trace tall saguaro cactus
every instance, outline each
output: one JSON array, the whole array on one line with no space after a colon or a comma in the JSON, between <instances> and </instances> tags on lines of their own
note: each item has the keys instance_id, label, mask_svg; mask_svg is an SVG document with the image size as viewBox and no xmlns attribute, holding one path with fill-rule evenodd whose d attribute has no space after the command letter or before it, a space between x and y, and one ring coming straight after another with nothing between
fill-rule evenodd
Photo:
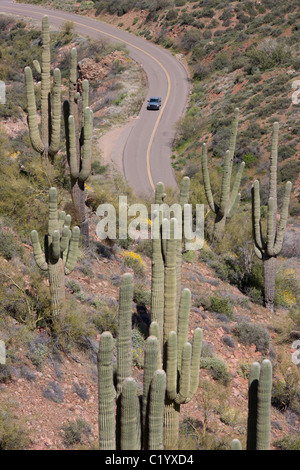
<instances>
[{"instance_id":1,"label":"tall saguaro cactus","mask_svg":"<svg viewBox=\"0 0 300 470\"><path fill-rule=\"evenodd\" d=\"M131 308L133 292L132 275L128 273L122 276L119 299L119 321L117 339L117 361L116 386L114 382L113 359L114 341L110 332L103 332L100 338L98 357L98 399L99 421L99 450L163 450L163 409L166 386L166 375L164 371L158 368L158 357L159 347L157 337L150 335L146 341L145 351L143 389L142 395L139 397L137 382L131 375L132 371L132 349Z\"/></svg>"},{"instance_id":2,"label":"tall saguaro cactus","mask_svg":"<svg viewBox=\"0 0 300 470\"><path fill-rule=\"evenodd\" d=\"M71 273L75 267L77 261L79 238L79 228L75 226L72 230L70 230L71 218L62 211L58 217L57 202L57 190L53 186L49 191L49 209L48 232L45 238L45 243L44 252L42 251L37 230L31 231L31 238L34 256L37 266L43 271L48 273L51 298L51 310L53 323L63 324L66 312L65 295L65 276Z\"/></svg>"},{"instance_id":3,"label":"tall saguaro cactus","mask_svg":"<svg viewBox=\"0 0 300 470\"><path fill-rule=\"evenodd\" d=\"M248 410L247 433L247 437L246 450L270 450L270 431L271 409L272 374L272 365L269 359L264 359L261 364L254 362L251 367L248 384ZM231 450L242 450L241 444L238 439L234 439L231 444Z\"/></svg>"},{"instance_id":4,"label":"tall saguaro cactus","mask_svg":"<svg viewBox=\"0 0 300 470\"><path fill-rule=\"evenodd\" d=\"M276 267L276 258L279 254L282 248L285 230L288 218L288 210L292 185L291 181L286 183L281 215L279 223L277 228L277 170L278 148L278 138L279 126L276 121L273 126L271 157L269 180L269 189L267 223L267 231L266 240L263 239L261 223L260 192L259 181L255 180L252 190L252 228L255 253L263 261L264 281L264 304L270 311L274 310L275 285Z\"/></svg>"},{"instance_id":5,"label":"tall saguaro cactus","mask_svg":"<svg viewBox=\"0 0 300 470\"><path fill-rule=\"evenodd\" d=\"M178 254L179 241L176 237L178 220L174 218L167 220L162 217L158 222L159 226L159 238L153 240L152 279L152 297L151 320L160 327L150 329L158 338L161 350L160 359L167 376L167 389L164 408L164 445L166 449L177 448L179 436L179 417L181 405L189 402L197 391L199 376L202 335L202 330L198 327L194 332L192 346L188 341L188 327L191 299L190 289L185 289L181 292L179 305L177 301L178 291L178 264L181 260ZM164 185L160 182L156 188L155 200L158 205L164 197ZM181 201L187 202L188 183L184 180L182 188L182 196ZM167 239L163 238L168 232L163 230L164 225L171 225ZM156 218L160 215L156 213Z\"/></svg>"},{"instance_id":6,"label":"tall saguaro cactus","mask_svg":"<svg viewBox=\"0 0 300 470\"><path fill-rule=\"evenodd\" d=\"M79 93L77 85L77 53L76 48L72 48L71 53L70 79L69 82L69 100L64 102L64 111L68 161L70 169L71 187L71 193L73 204L79 220L83 244L86 246L89 244L89 226L86 212L85 199L86 201L85 183L91 172L92 146L93 120L93 114L88 105L89 84L87 79L82 81L82 95Z\"/></svg>"},{"instance_id":7,"label":"tall saguaro cactus","mask_svg":"<svg viewBox=\"0 0 300 470\"><path fill-rule=\"evenodd\" d=\"M46 166L49 161L53 164L55 156L59 150L60 146L61 110L61 74L59 69L55 68L53 75L53 97L51 106L51 79L50 56L50 44L49 21L48 16L44 16L42 22L42 52L41 63L35 59L34 64L37 72L41 74L41 124L39 129L36 102L32 70L29 66L25 66L25 85L27 100L27 106L29 133L32 146L41 156L42 160Z\"/></svg>"},{"instance_id":8,"label":"tall saguaro cactus","mask_svg":"<svg viewBox=\"0 0 300 470\"><path fill-rule=\"evenodd\" d=\"M223 169L220 200L219 205L215 202L211 188L210 180L207 161L207 147L205 143L203 145L203 150L201 159L205 193L210 208L215 214L215 220L213 236L215 241L220 241L225 231L226 220L231 218L237 210L241 196L239 192L240 184L245 163L241 163L237 172L231 192L230 191L230 187L234 154L235 150L239 116L239 111L236 107L231 133L229 148L226 152Z\"/></svg>"}]
</instances>

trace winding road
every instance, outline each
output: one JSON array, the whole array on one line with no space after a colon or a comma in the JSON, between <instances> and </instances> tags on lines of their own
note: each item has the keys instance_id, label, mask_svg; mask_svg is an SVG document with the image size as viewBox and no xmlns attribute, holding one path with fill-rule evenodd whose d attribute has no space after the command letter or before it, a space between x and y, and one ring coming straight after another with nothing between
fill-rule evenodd
<instances>
[{"instance_id":1,"label":"winding road","mask_svg":"<svg viewBox=\"0 0 300 470\"><path fill-rule=\"evenodd\" d=\"M133 123L123 142L123 169L125 178L137 194L152 195L157 182L161 181L167 186L176 187L177 183L174 171L171 164L172 143L175 135L175 124L184 113L190 89L188 73L184 66L166 50L146 40L94 19L63 11L46 8L34 5L15 3L11 0L0 0L0 13L18 15L24 18L31 18L35 20L41 20L44 15L48 15L51 26L58 27L67 20L72 21L77 33L83 36L89 36L94 39L103 36L115 42L125 43L131 57L144 68L148 79L148 96L162 96L162 106L160 111L148 111L144 102L138 117Z\"/></svg>"}]
</instances>

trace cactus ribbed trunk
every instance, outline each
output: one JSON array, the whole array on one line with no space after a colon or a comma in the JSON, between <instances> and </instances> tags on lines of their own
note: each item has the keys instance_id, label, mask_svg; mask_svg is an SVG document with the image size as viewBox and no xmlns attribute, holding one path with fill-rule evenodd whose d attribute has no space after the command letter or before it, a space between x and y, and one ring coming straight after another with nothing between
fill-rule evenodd
<instances>
[{"instance_id":1,"label":"cactus ribbed trunk","mask_svg":"<svg viewBox=\"0 0 300 470\"><path fill-rule=\"evenodd\" d=\"M217 214L215 218L213 236L213 242L217 242L221 241L223 237L225 232L226 220L226 215L223 215Z\"/></svg>"},{"instance_id":2,"label":"cactus ribbed trunk","mask_svg":"<svg viewBox=\"0 0 300 470\"><path fill-rule=\"evenodd\" d=\"M179 423L180 409L180 405L166 397L165 401L164 414L164 448L167 450L178 449L179 431Z\"/></svg>"},{"instance_id":3,"label":"cactus ribbed trunk","mask_svg":"<svg viewBox=\"0 0 300 470\"><path fill-rule=\"evenodd\" d=\"M264 306L272 312L274 311L275 285L276 271L276 257L269 257L267 254L263 259L263 265L264 287Z\"/></svg>"},{"instance_id":4,"label":"cactus ribbed trunk","mask_svg":"<svg viewBox=\"0 0 300 470\"><path fill-rule=\"evenodd\" d=\"M63 261L61 258L54 264L49 263L48 269L49 277L49 286L51 297L51 308L52 318L54 322L58 319L60 323L63 323L65 318L66 313L65 288L65 275Z\"/></svg>"},{"instance_id":5,"label":"cactus ribbed trunk","mask_svg":"<svg viewBox=\"0 0 300 470\"><path fill-rule=\"evenodd\" d=\"M114 401L115 393L113 381L113 368L112 364L113 356L113 338L110 332L104 332L100 338L99 348L97 361L98 363L99 376L102 380L98 380L98 415L99 437L99 450L114 450L116 447L115 424L115 405Z\"/></svg>"},{"instance_id":6,"label":"cactus ribbed trunk","mask_svg":"<svg viewBox=\"0 0 300 470\"><path fill-rule=\"evenodd\" d=\"M73 179L71 175L71 195L75 210L76 210L76 217L78 217L78 223L80 227L80 231L84 245L87 246L89 245L89 227L88 220L86 216L86 208L85 204L86 198L85 187L85 183L77 179Z\"/></svg>"}]
</instances>

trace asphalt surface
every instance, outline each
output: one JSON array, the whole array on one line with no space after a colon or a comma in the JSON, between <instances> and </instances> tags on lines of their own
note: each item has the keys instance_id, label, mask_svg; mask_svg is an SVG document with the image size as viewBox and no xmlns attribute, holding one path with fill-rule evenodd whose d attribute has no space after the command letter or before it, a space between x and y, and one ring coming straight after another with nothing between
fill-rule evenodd
<instances>
[{"instance_id":1,"label":"asphalt surface","mask_svg":"<svg viewBox=\"0 0 300 470\"><path fill-rule=\"evenodd\" d=\"M147 101L143 104L140 114L133 124L124 145L123 152L123 169L125 177L136 193L148 195L153 194L157 182L161 181L167 186L176 187L177 183L174 171L171 165L172 144L175 134L175 124L184 113L190 89L188 74L184 66L166 50L146 40L94 19L58 10L50 9L34 5L15 3L11 0L0 0L0 13L18 15L24 18L32 18L40 21L44 15L48 15L51 26L58 27L67 20L73 21L76 32L83 36L89 36L94 39L105 37L112 41L125 43L131 57L144 68L148 79L148 92L147 99L152 96L162 96L162 108L158 111L150 111L146 109Z\"/></svg>"}]
</instances>

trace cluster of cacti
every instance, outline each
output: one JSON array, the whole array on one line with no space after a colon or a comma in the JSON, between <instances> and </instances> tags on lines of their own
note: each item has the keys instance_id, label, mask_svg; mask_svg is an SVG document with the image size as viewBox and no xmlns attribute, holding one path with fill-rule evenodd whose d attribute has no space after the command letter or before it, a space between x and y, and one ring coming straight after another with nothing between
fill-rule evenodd
<instances>
[{"instance_id":1,"label":"cluster of cacti","mask_svg":"<svg viewBox=\"0 0 300 470\"><path fill-rule=\"evenodd\" d=\"M33 148L40 154L45 165L49 162L53 163L55 156L59 150L60 146L61 110L61 74L59 69L55 68L53 75L53 93L52 106L50 101L51 91L50 49L50 44L49 21L48 16L44 16L42 22L42 52L41 63L35 59L34 63L35 69L41 76L41 131L39 128L35 94L32 71L29 66L25 66L25 84L27 100L27 106L29 133L31 143Z\"/></svg>"},{"instance_id":2,"label":"cluster of cacti","mask_svg":"<svg viewBox=\"0 0 300 470\"><path fill-rule=\"evenodd\" d=\"M89 240L89 228L85 204L86 197L85 188L85 183L91 172L92 146L93 114L91 110L88 106L89 96L89 85L88 80L83 80L82 85L82 95L79 93L77 85L77 53L76 48L72 48L71 53L71 60L69 86L69 100L64 102L64 113L66 134L67 154L70 169L71 187L71 193L72 199L76 213L79 218L80 228L83 244L88 246Z\"/></svg>"},{"instance_id":3,"label":"cluster of cacti","mask_svg":"<svg viewBox=\"0 0 300 470\"><path fill-rule=\"evenodd\" d=\"M211 211L215 213L215 219L213 237L216 242L221 240L225 230L226 220L231 218L237 210L241 196L239 192L240 184L245 163L241 162L235 178L231 193L230 192L230 187L236 141L237 135L239 115L239 111L236 107L231 133L229 148L226 152L223 169L221 191L220 201L217 205L214 199L211 187L207 161L207 147L205 143L203 145L203 149L201 161L202 163L203 178L206 197Z\"/></svg>"},{"instance_id":4,"label":"cluster of cacti","mask_svg":"<svg viewBox=\"0 0 300 470\"><path fill-rule=\"evenodd\" d=\"M246 446L247 450L270 450L270 430L271 408L272 374L272 365L269 359L264 359L261 364L255 362L252 364L249 376L248 401L247 441ZM234 439L231 444L231 450L242 450L241 442L237 439Z\"/></svg>"},{"instance_id":5,"label":"cluster of cacti","mask_svg":"<svg viewBox=\"0 0 300 470\"><path fill-rule=\"evenodd\" d=\"M156 211L152 222L158 225L158 237L152 239L151 323L145 347L143 389L140 393L138 382L132 377L132 313L133 283L132 274L123 275L120 289L118 327L116 346L117 363L114 369L114 340L110 332L105 332L100 335L98 361L99 450L157 450L178 448L180 407L194 397L198 389L202 338L202 330L196 327L191 343L187 340L191 302L191 291L181 287L182 241L182 230L177 231L179 221L175 218L165 218L163 211ZM85 204L85 182L91 173L93 114L88 105L89 84L87 80L82 81L82 95L78 92L77 69L77 53L74 47L71 51L71 64L69 88L69 100L64 103L67 157L70 168L72 200L80 221L80 230L77 226L70 230L71 217L63 211L58 214L56 188L49 189L49 210L48 231L43 252L36 231L31 232L34 257L39 268L48 273L51 298L52 322L63 325L66 312L65 289L65 275L71 273L77 261L80 232L85 246L89 241L89 230ZM32 73L30 67L25 67L25 78L28 107L29 132L32 145L42 156L45 161L52 161L60 146L61 95L61 80L59 68L54 70L52 110L50 104L51 85L49 19L44 16L42 63L34 62L37 71L41 73L41 133L39 129ZM272 144L266 242L262 236L259 191L259 182L255 181L253 189L253 232L255 252L264 262L265 296L265 306L273 310L275 290L276 256L280 253L287 221L291 182L286 183L281 219L276 230L277 202L277 157L278 123L274 123ZM249 381L249 408L247 438L247 449L268 449L270 445L270 415L272 368L270 361L264 360L261 365L255 362L252 366ZM229 148L224 159L220 203L215 203L209 179L206 144L203 145L202 166L205 192L210 209L215 213L214 240L220 241L224 233L226 220L233 216L239 204L240 198L239 189L245 162L240 164L231 192L230 187L238 124L238 109L236 109L231 134ZM181 209L188 203L190 180L185 176L182 181L179 202ZM163 206L165 195L163 183L157 183L155 195L155 204ZM232 443L231 449L241 449L241 443L236 438Z\"/></svg>"},{"instance_id":6,"label":"cluster of cacti","mask_svg":"<svg viewBox=\"0 0 300 470\"><path fill-rule=\"evenodd\" d=\"M71 61L69 85L69 100L64 102L64 111L67 157L70 169L71 187L71 195L75 211L80 227L82 242L85 246L89 244L89 228L85 203L86 198L85 183L91 172L93 115L88 105L89 85L87 80L82 81L82 96L77 89L77 53L75 47L71 51ZM44 16L42 22L42 56L41 65L37 60L33 61L37 72L41 74L41 123L39 127L32 70L29 66L25 67L25 84L27 100L27 106L29 133L32 147L41 154L45 166L49 161L54 164L54 158L60 147L61 115L61 74L59 69L55 68L53 75L53 95L52 104L50 98L51 92L50 44L49 21L48 16ZM49 174L53 171L50 166Z\"/></svg>"},{"instance_id":7,"label":"cluster of cacti","mask_svg":"<svg viewBox=\"0 0 300 470\"><path fill-rule=\"evenodd\" d=\"M264 281L264 304L269 310L273 311L274 307L276 267L276 259L282 248L285 230L288 217L288 210L291 190L292 186L291 182L286 183L281 217L277 229L277 168L278 146L278 133L279 125L275 121L273 128L270 170L267 223L267 231L266 240L263 239L261 223L260 194L259 181L255 180L252 190L252 217L253 231L254 247L256 255L263 261Z\"/></svg>"},{"instance_id":8,"label":"cluster of cacti","mask_svg":"<svg viewBox=\"0 0 300 470\"><path fill-rule=\"evenodd\" d=\"M53 186L49 191L49 208L48 231L45 237L45 241L44 252L42 251L37 231L33 230L31 233L31 238L34 256L37 266L42 270L48 273L50 293L51 295L51 307L52 321L55 323L63 324L66 312L65 293L65 276L71 273L75 267L78 255L79 235L80 237L79 228L76 226L70 231L71 217L62 211L58 215L57 202L57 190Z\"/></svg>"},{"instance_id":9,"label":"cluster of cacti","mask_svg":"<svg viewBox=\"0 0 300 470\"><path fill-rule=\"evenodd\" d=\"M119 299L119 320L116 349L117 355L116 386L114 382L114 372L113 361L114 341L110 332L101 333L98 355L98 399L99 421L99 450L161 450L163 446L163 410L166 386L166 373L159 368L159 346L156 336L151 335L147 338L145 348L143 390L140 395L137 382L132 376L132 314L133 282L131 274L127 273L122 276ZM157 324L151 327L156 329Z\"/></svg>"},{"instance_id":10,"label":"cluster of cacti","mask_svg":"<svg viewBox=\"0 0 300 470\"><path fill-rule=\"evenodd\" d=\"M178 266L181 266L181 259L182 241L178 236L176 240L176 226L178 222L174 217L170 220L165 220L160 211L155 216L159 218L158 222L160 226L159 238L153 240L151 320L159 326L157 334L161 350L161 358L162 366L167 375L167 387L164 410L164 449L177 448L179 436L179 420L180 406L192 399L197 390L199 378L200 360L202 341L202 330L198 327L194 333L192 345L188 342L188 328L191 299L190 289L184 289L181 294L179 304L177 300L178 292ZM188 187L189 181L185 177L181 187L181 203L188 203ZM164 187L162 183L158 183L156 188L155 203L162 204L164 197ZM171 224L167 239L164 238L163 224Z\"/></svg>"}]
</instances>

